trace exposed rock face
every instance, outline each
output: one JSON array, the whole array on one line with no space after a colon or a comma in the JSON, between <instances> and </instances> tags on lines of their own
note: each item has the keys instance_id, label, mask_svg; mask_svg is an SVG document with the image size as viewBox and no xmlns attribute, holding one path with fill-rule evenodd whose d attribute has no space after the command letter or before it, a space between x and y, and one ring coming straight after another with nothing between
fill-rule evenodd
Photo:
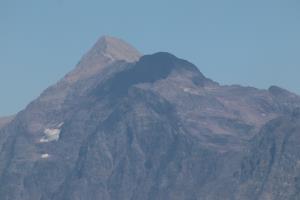
<instances>
[{"instance_id":1,"label":"exposed rock face","mask_svg":"<svg viewBox=\"0 0 300 200\"><path fill-rule=\"evenodd\" d=\"M8 117L0 117L0 128L4 127L4 126L13 120L14 116L10 116Z\"/></svg>"},{"instance_id":2,"label":"exposed rock face","mask_svg":"<svg viewBox=\"0 0 300 200\"><path fill-rule=\"evenodd\" d=\"M266 124L258 135L253 139L249 154L245 158L242 163L240 175L241 189L240 196L241 194L241 199L272 199L276 200L287 199L294 199L292 200L300 199L299 181L300 171L300 147L299 143L300 139L300 116L298 115L291 114L289 115L280 117L273 120Z\"/></svg>"},{"instance_id":3,"label":"exposed rock face","mask_svg":"<svg viewBox=\"0 0 300 200\"><path fill-rule=\"evenodd\" d=\"M36 100L16 116L15 120L0 130L0 199L45 200L71 200L88 199L118 200L199 199L215 200L220 199L243 199L247 200L266 199L299 199L299 155L300 97L277 87L272 87L268 90L259 90L251 87L231 86L222 86L204 76L193 64L167 53L158 53L141 57L137 51L119 39L105 37L100 40L82 60L74 71L70 73L56 85L49 88Z\"/></svg>"},{"instance_id":4,"label":"exposed rock face","mask_svg":"<svg viewBox=\"0 0 300 200\"><path fill-rule=\"evenodd\" d=\"M83 56L83 57L74 70L65 77L65 81L72 82L84 79L94 75L104 70L107 66L116 61L120 61L133 62L137 61L141 55L137 50L127 43L120 39L107 36L105 36L100 38L87 54Z\"/></svg>"}]
</instances>

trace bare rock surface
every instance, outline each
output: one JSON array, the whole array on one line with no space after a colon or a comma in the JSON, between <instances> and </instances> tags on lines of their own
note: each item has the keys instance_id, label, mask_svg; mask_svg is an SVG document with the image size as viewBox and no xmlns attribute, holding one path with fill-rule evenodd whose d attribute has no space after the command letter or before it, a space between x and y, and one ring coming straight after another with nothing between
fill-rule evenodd
<instances>
[{"instance_id":1,"label":"bare rock surface","mask_svg":"<svg viewBox=\"0 0 300 200\"><path fill-rule=\"evenodd\" d=\"M0 117L0 128L4 127L6 125L13 120L14 116L9 116L7 117Z\"/></svg>"}]
</instances>

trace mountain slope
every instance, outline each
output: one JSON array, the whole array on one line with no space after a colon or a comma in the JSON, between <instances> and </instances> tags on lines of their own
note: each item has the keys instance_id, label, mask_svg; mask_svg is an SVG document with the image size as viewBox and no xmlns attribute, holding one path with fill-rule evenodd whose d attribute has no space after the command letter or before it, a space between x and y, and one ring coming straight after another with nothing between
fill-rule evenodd
<instances>
[{"instance_id":1,"label":"mountain slope","mask_svg":"<svg viewBox=\"0 0 300 200\"><path fill-rule=\"evenodd\" d=\"M241 166L240 176L241 186L241 198L264 199L272 199L276 200L287 199L300 199L299 176L299 158L300 120L300 113L298 109L288 115L277 118L267 123L258 135L253 139L250 152L244 159Z\"/></svg>"},{"instance_id":2,"label":"mountain slope","mask_svg":"<svg viewBox=\"0 0 300 200\"><path fill-rule=\"evenodd\" d=\"M8 117L0 117L0 128L4 127L4 126L13 120L14 116L10 116Z\"/></svg>"},{"instance_id":3,"label":"mountain slope","mask_svg":"<svg viewBox=\"0 0 300 200\"><path fill-rule=\"evenodd\" d=\"M15 120L0 130L0 195L2 199L47 200L105 199L109 200L170 199L240 199L251 200L257 198L273 197L279 199L296 198L296 193L292 192L284 197L277 193L276 187L284 187L279 185L273 186L276 179L260 179L257 174L265 177L270 165L259 165L256 155L262 163L268 159L269 145L256 147L264 137L270 138L277 137L272 131L265 131L274 121L294 115L300 105L300 97L274 86L267 90L259 90L251 87L231 86L223 86L205 77L193 64L164 52L142 56L132 47L119 39L104 37L85 55L76 68L55 85L49 88L15 117ZM255 196L248 195L262 183L270 186ZM285 126L292 129L298 126L298 121L294 120ZM286 177L295 173L295 171L282 171ZM297 149L296 141L293 148ZM281 156L273 153L276 157Z\"/></svg>"}]
</instances>

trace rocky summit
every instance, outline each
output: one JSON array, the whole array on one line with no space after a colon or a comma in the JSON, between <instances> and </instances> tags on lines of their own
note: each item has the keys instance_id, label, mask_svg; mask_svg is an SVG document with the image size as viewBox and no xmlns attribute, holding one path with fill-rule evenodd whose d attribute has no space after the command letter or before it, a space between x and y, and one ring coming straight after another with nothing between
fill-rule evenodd
<instances>
[{"instance_id":1,"label":"rocky summit","mask_svg":"<svg viewBox=\"0 0 300 200\"><path fill-rule=\"evenodd\" d=\"M119 39L107 36L101 38L81 60L75 68L56 84L47 89L11 120L0 120L0 200L173 200L300 200L300 97L277 86L271 86L268 90L264 90L236 85L224 86L204 76L195 65L164 51L144 56L130 45Z\"/></svg>"}]
</instances>

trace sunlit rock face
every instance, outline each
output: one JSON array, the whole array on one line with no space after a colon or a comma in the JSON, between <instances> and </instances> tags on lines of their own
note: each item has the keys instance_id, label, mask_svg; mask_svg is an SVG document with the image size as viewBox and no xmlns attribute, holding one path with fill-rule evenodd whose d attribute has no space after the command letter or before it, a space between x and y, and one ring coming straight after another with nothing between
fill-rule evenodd
<instances>
[{"instance_id":1,"label":"sunlit rock face","mask_svg":"<svg viewBox=\"0 0 300 200\"><path fill-rule=\"evenodd\" d=\"M84 55L81 60L73 71L66 75L65 80L72 83L73 82L87 78L96 74L103 70L109 65L116 61L137 62L141 56L141 55L135 48L120 39L108 36L105 36L100 38L87 54Z\"/></svg>"},{"instance_id":2,"label":"sunlit rock face","mask_svg":"<svg viewBox=\"0 0 300 200\"><path fill-rule=\"evenodd\" d=\"M8 117L0 117L0 129L6 125L10 123L8 122L11 122L13 120L14 116L10 116Z\"/></svg>"},{"instance_id":3,"label":"sunlit rock face","mask_svg":"<svg viewBox=\"0 0 300 200\"><path fill-rule=\"evenodd\" d=\"M165 52L142 56L132 47L118 38L104 37L85 55L76 68L55 85L50 87L0 130L0 199L33 200L93 200L97 199L110 200L167 200L197 199L216 200L230 200L299 199L299 136L300 97L275 86L267 90L237 86L223 86L205 77L196 66L187 61Z\"/></svg>"}]
</instances>

